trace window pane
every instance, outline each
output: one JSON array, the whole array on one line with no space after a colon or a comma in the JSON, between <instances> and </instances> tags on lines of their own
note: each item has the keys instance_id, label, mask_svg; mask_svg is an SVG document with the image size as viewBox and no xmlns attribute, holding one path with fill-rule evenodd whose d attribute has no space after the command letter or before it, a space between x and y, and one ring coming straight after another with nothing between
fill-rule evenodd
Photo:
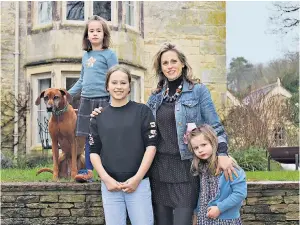
<instances>
[{"instance_id":1,"label":"window pane","mask_svg":"<svg viewBox=\"0 0 300 225\"><path fill-rule=\"evenodd\" d=\"M66 19L69 20L79 20L84 21L84 1L67 1L67 6Z\"/></svg>"},{"instance_id":2,"label":"window pane","mask_svg":"<svg viewBox=\"0 0 300 225\"><path fill-rule=\"evenodd\" d=\"M108 21L111 21L111 2L109 1L94 1L93 6L93 15L97 15L102 17Z\"/></svg>"},{"instance_id":3,"label":"window pane","mask_svg":"<svg viewBox=\"0 0 300 225\"><path fill-rule=\"evenodd\" d=\"M69 103L73 106L74 109L78 109L79 107L81 92L77 93L72 99L72 102ZM76 83L79 78L66 78L66 90L68 90Z\"/></svg>"},{"instance_id":4,"label":"window pane","mask_svg":"<svg viewBox=\"0 0 300 225\"><path fill-rule=\"evenodd\" d=\"M133 80L131 83L131 87L130 92L129 99L133 101L138 101L135 99L136 93L135 95L136 92L135 87L135 83Z\"/></svg>"},{"instance_id":5,"label":"window pane","mask_svg":"<svg viewBox=\"0 0 300 225\"><path fill-rule=\"evenodd\" d=\"M50 23L52 20L52 2L50 1L39 1L38 4L38 23L41 24Z\"/></svg>"},{"instance_id":6,"label":"window pane","mask_svg":"<svg viewBox=\"0 0 300 225\"><path fill-rule=\"evenodd\" d=\"M129 1L125 3L126 7L126 14L125 23L131 26L134 26L134 3L133 1Z\"/></svg>"},{"instance_id":7,"label":"window pane","mask_svg":"<svg viewBox=\"0 0 300 225\"><path fill-rule=\"evenodd\" d=\"M48 139L48 144L51 144L51 139L49 134L48 133L47 124L47 120L49 120L50 114L48 114L46 110L46 106L43 100L41 100L41 104L39 105L38 114L38 118L37 118L40 124L40 127L38 123L38 129L36 130L38 138L38 140L41 144L41 139L40 132L42 133L44 141L44 146L46 143L46 139ZM38 82L38 92L39 94L46 89L51 87L51 78L48 78L44 79L39 79ZM38 121L34 121L35 123Z\"/></svg>"}]
</instances>

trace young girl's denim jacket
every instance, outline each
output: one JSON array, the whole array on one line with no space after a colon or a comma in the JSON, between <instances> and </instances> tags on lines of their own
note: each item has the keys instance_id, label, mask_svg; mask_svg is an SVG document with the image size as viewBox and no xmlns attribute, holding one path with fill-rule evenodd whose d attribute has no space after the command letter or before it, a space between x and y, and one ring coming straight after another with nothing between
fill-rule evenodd
<instances>
[{"instance_id":1,"label":"young girl's denim jacket","mask_svg":"<svg viewBox=\"0 0 300 225\"><path fill-rule=\"evenodd\" d=\"M216 112L215 107L212 101L210 93L207 87L203 84L195 84L191 89L191 85L184 79L183 85L182 92L180 96L175 103L175 116L178 142L181 158L182 160L191 159L193 157L192 153L188 150L188 146L184 142L184 135L186 132L187 127L187 123L193 123L197 126L204 124L207 124L213 127L217 134L219 143L223 142L227 143L227 136L221 123L219 117ZM158 109L162 103L166 87L163 87L159 93L153 94L150 97L147 103L153 114L156 120L156 113Z\"/></svg>"},{"instance_id":2,"label":"young girl's denim jacket","mask_svg":"<svg viewBox=\"0 0 300 225\"><path fill-rule=\"evenodd\" d=\"M223 172L219 175L218 191L217 194L214 199L213 199L208 203L208 207L214 206L218 207L221 213L218 219L235 219L240 217L240 211L242 204L243 200L247 197L247 189L246 176L244 171L241 167L237 169L235 169L239 177L236 177L233 173L233 181L227 181ZM199 197L197 207L194 211L194 213L198 213L199 209L199 202L200 198ZM200 212L203 213L208 213L206 212ZM201 180L201 174L200 177Z\"/></svg>"}]
</instances>

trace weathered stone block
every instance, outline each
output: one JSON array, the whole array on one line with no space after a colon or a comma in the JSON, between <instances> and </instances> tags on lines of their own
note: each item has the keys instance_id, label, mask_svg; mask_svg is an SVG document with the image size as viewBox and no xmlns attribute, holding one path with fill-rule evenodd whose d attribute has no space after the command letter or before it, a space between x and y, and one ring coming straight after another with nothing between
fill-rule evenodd
<instances>
[{"instance_id":1,"label":"weathered stone block","mask_svg":"<svg viewBox=\"0 0 300 225\"><path fill-rule=\"evenodd\" d=\"M66 203L52 203L54 204L49 204L49 207L52 208L73 208L74 206L74 204Z\"/></svg>"},{"instance_id":2,"label":"weathered stone block","mask_svg":"<svg viewBox=\"0 0 300 225\"><path fill-rule=\"evenodd\" d=\"M286 220L295 220L300 221L300 216L298 212L288 212L286 215Z\"/></svg>"},{"instance_id":3,"label":"weathered stone block","mask_svg":"<svg viewBox=\"0 0 300 225\"><path fill-rule=\"evenodd\" d=\"M1 219L1 224L6 225L50 225L57 224L57 218L52 218L48 217L50 218L17 218Z\"/></svg>"},{"instance_id":4,"label":"weathered stone block","mask_svg":"<svg viewBox=\"0 0 300 225\"><path fill-rule=\"evenodd\" d=\"M8 217L18 218L19 217L25 217L29 218L38 217L40 213L40 209L36 209L20 208L3 208L2 207L1 212L3 218Z\"/></svg>"},{"instance_id":5,"label":"weathered stone block","mask_svg":"<svg viewBox=\"0 0 300 225\"><path fill-rule=\"evenodd\" d=\"M286 195L286 191L282 190L271 190L273 191L268 190L264 190L262 193L263 198L264 197L267 196L265 197L270 196L284 196Z\"/></svg>"},{"instance_id":6,"label":"weathered stone block","mask_svg":"<svg viewBox=\"0 0 300 225\"><path fill-rule=\"evenodd\" d=\"M247 221L242 224L247 225L265 225L265 223L258 221L253 221L249 222L251 221Z\"/></svg>"},{"instance_id":7,"label":"weathered stone block","mask_svg":"<svg viewBox=\"0 0 300 225\"><path fill-rule=\"evenodd\" d=\"M103 215L103 208L98 208L94 207L96 208L89 208L75 209L71 209L71 215L74 216L89 216L93 217L101 215Z\"/></svg>"},{"instance_id":8,"label":"weathered stone block","mask_svg":"<svg viewBox=\"0 0 300 225\"><path fill-rule=\"evenodd\" d=\"M74 203L74 208L85 208L98 207L102 207L102 202L83 202L81 203Z\"/></svg>"},{"instance_id":9,"label":"weathered stone block","mask_svg":"<svg viewBox=\"0 0 300 225\"><path fill-rule=\"evenodd\" d=\"M268 197L255 197L247 198L247 203L248 205L265 204L279 204L283 202L283 197L281 196L272 196Z\"/></svg>"},{"instance_id":10,"label":"weathered stone block","mask_svg":"<svg viewBox=\"0 0 300 225\"><path fill-rule=\"evenodd\" d=\"M262 193L260 192L248 192L247 194L247 198L254 197L261 197L262 195Z\"/></svg>"},{"instance_id":11,"label":"weathered stone block","mask_svg":"<svg viewBox=\"0 0 300 225\"><path fill-rule=\"evenodd\" d=\"M47 209L42 209L41 212L41 216L46 217L51 217L55 216L55 217L59 216L63 217L64 216L70 216L70 212L69 209L63 209L49 208L45 208Z\"/></svg>"},{"instance_id":12,"label":"weathered stone block","mask_svg":"<svg viewBox=\"0 0 300 225\"><path fill-rule=\"evenodd\" d=\"M267 206L269 205L255 205L251 206L244 206L243 208L243 212L246 213L270 213L271 211L269 207Z\"/></svg>"},{"instance_id":13,"label":"weathered stone block","mask_svg":"<svg viewBox=\"0 0 300 225\"><path fill-rule=\"evenodd\" d=\"M48 206L48 204L38 203L29 203L31 204L26 204L26 207L31 208L41 208L39 209L43 208L47 208Z\"/></svg>"},{"instance_id":14,"label":"weathered stone block","mask_svg":"<svg viewBox=\"0 0 300 225\"><path fill-rule=\"evenodd\" d=\"M21 208L25 207L25 204L23 203L1 203L1 208Z\"/></svg>"},{"instance_id":15,"label":"weathered stone block","mask_svg":"<svg viewBox=\"0 0 300 225\"><path fill-rule=\"evenodd\" d=\"M299 204L290 204L287 206L287 210L290 212L299 212Z\"/></svg>"},{"instance_id":16,"label":"weathered stone block","mask_svg":"<svg viewBox=\"0 0 300 225\"><path fill-rule=\"evenodd\" d=\"M250 221L255 220L255 215L251 214L242 214L241 217L242 221Z\"/></svg>"},{"instance_id":17,"label":"weathered stone block","mask_svg":"<svg viewBox=\"0 0 300 225\"><path fill-rule=\"evenodd\" d=\"M286 217L285 219L285 214L256 214L255 217L256 215L256 220L261 221L271 221L269 222L276 221L285 221Z\"/></svg>"},{"instance_id":18,"label":"weathered stone block","mask_svg":"<svg viewBox=\"0 0 300 225\"><path fill-rule=\"evenodd\" d=\"M54 202L58 202L58 195L48 195L46 196L41 196L40 198L40 202L50 202L48 203Z\"/></svg>"},{"instance_id":19,"label":"weathered stone block","mask_svg":"<svg viewBox=\"0 0 300 225\"><path fill-rule=\"evenodd\" d=\"M80 217L78 218L77 219L77 224L93 225L96 224L105 224L104 222L104 218L102 217Z\"/></svg>"},{"instance_id":20,"label":"weathered stone block","mask_svg":"<svg viewBox=\"0 0 300 225\"><path fill-rule=\"evenodd\" d=\"M75 217L59 217L58 219L58 223L61 224L76 224L77 220L77 218Z\"/></svg>"},{"instance_id":21,"label":"weathered stone block","mask_svg":"<svg viewBox=\"0 0 300 225\"><path fill-rule=\"evenodd\" d=\"M288 209L286 204L278 204L276 205L270 205L270 208L271 212L278 213L284 213L288 212Z\"/></svg>"},{"instance_id":22,"label":"weathered stone block","mask_svg":"<svg viewBox=\"0 0 300 225\"><path fill-rule=\"evenodd\" d=\"M96 202L103 201L101 199L101 195L100 194L98 195L87 195L86 198L86 202Z\"/></svg>"},{"instance_id":23,"label":"weathered stone block","mask_svg":"<svg viewBox=\"0 0 300 225\"><path fill-rule=\"evenodd\" d=\"M35 203L39 202L39 196L20 196L16 198L16 202L27 203Z\"/></svg>"},{"instance_id":24,"label":"weathered stone block","mask_svg":"<svg viewBox=\"0 0 300 225\"><path fill-rule=\"evenodd\" d=\"M59 202L84 202L85 200L85 195L79 195L73 194L75 195L63 195L59 196Z\"/></svg>"},{"instance_id":25,"label":"weathered stone block","mask_svg":"<svg viewBox=\"0 0 300 225\"><path fill-rule=\"evenodd\" d=\"M284 196L284 202L290 204L290 203L294 203L299 204L299 196Z\"/></svg>"},{"instance_id":26,"label":"weathered stone block","mask_svg":"<svg viewBox=\"0 0 300 225\"><path fill-rule=\"evenodd\" d=\"M1 201L2 203L7 202L15 202L16 201L16 197L18 196L3 195L3 193L0 194L4 196L1 197L2 200Z\"/></svg>"}]
</instances>

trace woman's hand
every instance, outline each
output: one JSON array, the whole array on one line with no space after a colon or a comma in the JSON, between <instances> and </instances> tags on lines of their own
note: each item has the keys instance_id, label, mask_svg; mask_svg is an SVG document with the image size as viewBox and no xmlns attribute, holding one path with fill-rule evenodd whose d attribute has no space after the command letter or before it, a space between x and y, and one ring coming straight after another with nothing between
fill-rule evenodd
<instances>
[{"instance_id":1,"label":"woman's hand","mask_svg":"<svg viewBox=\"0 0 300 225\"><path fill-rule=\"evenodd\" d=\"M232 173L234 173L237 178L238 176L237 172L236 172L234 167L235 165L233 161L230 157L226 156L218 156L218 166L216 171L216 175L218 175L220 172L221 169L222 171L223 169L226 180L228 180L228 177L230 177L230 180L233 181L233 178Z\"/></svg>"},{"instance_id":2,"label":"woman's hand","mask_svg":"<svg viewBox=\"0 0 300 225\"><path fill-rule=\"evenodd\" d=\"M101 114L102 107L98 107L100 108L95 108L90 115L90 117L94 117L98 115L99 114Z\"/></svg>"},{"instance_id":3,"label":"woman's hand","mask_svg":"<svg viewBox=\"0 0 300 225\"><path fill-rule=\"evenodd\" d=\"M214 219L218 218L221 213L218 207L217 206L213 206L208 208L207 217L213 219Z\"/></svg>"},{"instance_id":4,"label":"woman's hand","mask_svg":"<svg viewBox=\"0 0 300 225\"><path fill-rule=\"evenodd\" d=\"M108 190L109 191L114 192L121 191L122 188L120 187L122 187L120 182L118 182L114 179L111 177L109 178L102 182L104 182L106 186L106 187Z\"/></svg>"},{"instance_id":5,"label":"woman's hand","mask_svg":"<svg viewBox=\"0 0 300 225\"><path fill-rule=\"evenodd\" d=\"M137 188L141 180L142 179L140 179L135 176L132 177L125 182L121 183L122 191L127 193L131 193L135 191Z\"/></svg>"}]
</instances>

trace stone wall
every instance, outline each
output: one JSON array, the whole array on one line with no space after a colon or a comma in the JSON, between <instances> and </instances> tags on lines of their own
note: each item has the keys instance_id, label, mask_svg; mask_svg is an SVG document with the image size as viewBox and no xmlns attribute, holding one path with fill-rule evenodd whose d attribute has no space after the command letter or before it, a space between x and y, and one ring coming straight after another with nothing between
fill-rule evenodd
<instances>
[{"instance_id":1,"label":"stone wall","mask_svg":"<svg viewBox=\"0 0 300 225\"><path fill-rule=\"evenodd\" d=\"M76 183L1 183L1 224L23 224L21 225L30 224L100 224L104 224L103 208L100 193L100 187L99 183L80 184ZM296 182L284 183L272 182L264 183L254 182L248 184L248 196L242 209L243 225L295 225L299 223L299 184Z\"/></svg>"},{"instance_id":2,"label":"stone wall","mask_svg":"<svg viewBox=\"0 0 300 225\"><path fill-rule=\"evenodd\" d=\"M294 225L299 224L299 182L250 182L248 184L248 195L246 200L242 209L242 218L245 225Z\"/></svg>"}]
</instances>

